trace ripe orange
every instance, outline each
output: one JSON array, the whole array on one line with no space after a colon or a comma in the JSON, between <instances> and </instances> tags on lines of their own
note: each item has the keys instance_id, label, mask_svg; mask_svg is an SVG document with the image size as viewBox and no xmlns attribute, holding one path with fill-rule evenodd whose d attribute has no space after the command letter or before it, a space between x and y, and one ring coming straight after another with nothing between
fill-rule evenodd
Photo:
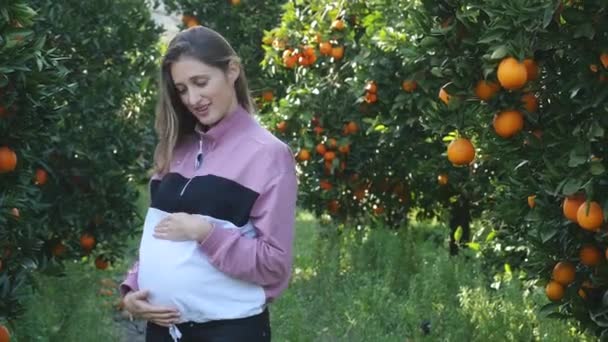
<instances>
[{"instance_id":1,"label":"ripe orange","mask_svg":"<svg viewBox=\"0 0 608 342\"><path fill-rule=\"evenodd\" d=\"M325 180L321 180L319 181L320 187L321 189L326 190L331 190L333 187L331 183L329 181Z\"/></svg>"},{"instance_id":2,"label":"ripe orange","mask_svg":"<svg viewBox=\"0 0 608 342\"><path fill-rule=\"evenodd\" d=\"M442 87L439 92L439 96L438 94L439 99L445 103L447 106L449 103L451 98L451 94L450 96L443 87Z\"/></svg>"},{"instance_id":3,"label":"ripe orange","mask_svg":"<svg viewBox=\"0 0 608 342\"><path fill-rule=\"evenodd\" d=\"M360 201L364 199L365 197L365 190L364 188L360 188L356 190L355 190L353 194L354 198L358 201Z\"/></svg>"},{"instance_id":4,"label":"ripe orange","mask_svg":"<svg viewBox=\"0 0 608 342\"><path fill-rule=\"evenodd\" d=\"M417 82L413 80L404 80L402 83L402 89L407 92L410 93L414 91L417 87Z\"/></svg>"},{"instance_id":5,"label":"ripe orange","mask_svg":"<svg viewBox=\"0 0 608 342\"><path fill-rule=\"evenodd\" d=\"M368 81L364 89L368 92L371 93L376 94L377 92L377 85L375 81Z\"/></svg>"},{"instance_id":6,"label":"ripe orange","mask_svg":"<svg viewBox=\"0 0 608 342\"><path fill-rule=\"evenodd\" d=\"M310 160L311 156L310 152L307 149L303 148L298 152L297 157L297 159L300 161L306 161Z\"/></svg>"},{"instance_id":7,"label":"ripe orange","mask_svg":"<svg viewBox=\"0 0 608 342\"><path fill-rule=\"evenodd\" d=\"M319 143L316 147L315 149L318 154L323 155L328 151L323 143Z\"/></svg>"},{"instance_id":8,"label":"ripe orange","mask_svg":"<svg viewBox=\"0 0 608 342\"><path fill-rule=\"evenodd\" d=\"M278 132L282 133L285 133L287 129L287 125L286 121L282 121L278 123L277 123L276 127Z\"/></svg>"},{"instance_id":9,"label":"ripe orange","mask_svg":"<svg viewBox=\"0 0 608 342\"><path fill-rule=\"evenodd\" d=\"M571 283L575 280L576 272L575 266L571 262L561 261L554 266L552 273L552 279L561 284L565 286L569 285Z\"/></svg>"},{"instance_id":10,"label":"ripe orange","mask_svg":"<svg viewBox=\"0 0 608 342\"><path fill-rule=\"evenodd\" d=\"M338 145L337 140L333 138L329 138L327 141L327 147L330 149L336 149Z\"/></svg>"},{"instance_id":11,"label":"ripe orange","mask_svg":"<svg viewBox=\"0 0 608 342\"><path fill-rule=\"evenodd\" d=\"M104 270L108 268L109 264L108 260L102 256L98 256L95 260L95 265L97 269Z\"/></svg>"},{"instance_id":12,"label":"ripe orange","mask_svg":"<svg viewBox=\"0 0 608 342\"><path fill-rule=\"evenodd\" d=\"M345 24L343 20L341 19L337 19L333 21L331 25L331 29L335 30L340 31L344 30L345 26Z\"/></svg>"},{"instance_id":13,"label":"ripe orange","mask_svg":"<svg viewBox=\"0 0 608 342\"><path fill-rule=\"evenodd\" d=\"M313 128L313 130L318 137L322 132L323 134L324 129L323 127L317 126Z\"/></svg>"},{"instance_id":14,"label":"ripe orange","mask_svg":"<svg viewBox=\"0 0 608 342\"><path fill-rule=\"evenodd\" d=\"M585 196L578 194L579 195L569 196L564 199L563 206L563 213L566 218L572 222L577 223L577 212L579 208L585 201Z\"/></svg>"},{"instance_id":15,"label":"ripe orange","mask_svg":"<svg viewBox=\"0 0 608 342\"><path fill-rule=\"evenodd\" d=\"M529 58L528 58L523 61L524 66L526 67L527 77L527 81L532 81L537 79L539 75L539 69L537 64L533 59Z\"/></svg>"},{"instance_id":16,"label":"ripe orange","mask_svg":"<svg viewBox=\"0 0 608 342\"><path fill-rule=\"evenodd\" d=\"M530 93L527 93L522 96L521 100L523 104L524 109L525 109L529 112L536 112L538 108L538 100L534 94Z\"/></svg>"},{"instance_id":17,"label":"ripe orange","mask_svg":"<svg viewBox=\"0 0 608 342\"><path fill-rule=\"evenodd\" d=\"M262 95L263 100L267 102L271 102L272 101L274 96L273 97L273 92L271 90L267 90L263 92Z\"/></svg>"},{"instance_id":18,"label":"ripe orange","mask_svg":"<svg viewBox=\"0 0 608 342\"><path fill-rule=\"evenodd\" d=\"M595 266L599 264L602 258L602 253L600 249L594 245L588 244L582 247L579 252L579 255L581 263L588 266Z\"/></svg>"},{"instance_id":19,"label":"ripe orange","mask_svg":"<svg viewBox=\"0 0 608 342\"><path fill-rule=\"evenodd\" d=\"M344 154L346 154L350 153L350 145L348 144L343 145L339 146L338 151Z\"/></svg>"},{"instance_id":20,"label":"ripe orange","mask_svg":"<svg viewBox=\"0 0 608 342\"><path fill-rule=\"evenodd\" d=\"M550 281L546 286L545 290L546 294L547 297L552 301L558 301L562 299L564 297L565 291L564 287L559 283L555 281Z\"/></svg>"},{"instance_id":21,"label":"ripe orange","mask_svg":"<svg viewBox=\"0 0 608 342\"><path fill-rule=\"evenodd\" d=\"M365 96L365 102L370 103L370 104L373 103L377 102L377 95L375 93L367 92Z\"/></svg>"},{"instance_id":22,"label":"ripe orange","mask_svg":"<svg viewBox=\"0 0 608 342\"><path fill-rule=\"evenodd\" d=\"M53 256L58 257L64 254L66 250L66 246L61 242L57 242L51 249L51 252Z\"/></svg>"},{"instance_id":23,"label":"ripe orange","mask_svg":"<svg viewBox=\"0 0 608 342\"><path fill-rule=\"evenodd\" d=\"M339 60L343 58L344 54L344 46L334 46L336 47L332 47L332 50L331 55L334 59Z\"/></svg>"},{"instance_id":24,"label":"ripe orange","mask_svg":"<svg viewBox=\"0 0 608 342\"><path fill-rule=\"evenodd\" d=\"M447 151L447 155L448 159L452 164L457 165L467 165L471 163L474 159L475 155L475 149L472 143L468 139L464 138L459 138L452 141L448 146Z\"/></svg>"},{"instance_id":25,"label":"ripe orange","mask_svg":"<svg viewBox=\"0 0 608 342\"><path fill-rule=\"evenodd\" d=\"M604 68L608 69L608 53L605 52L600 55L600 60Z\"/></svg>"},{"instance_id":26,"label":"ripe orange","mask_svg":"<svg viewBox=\"0 0 608 342\"><path fill-rule=\"evenodd\" d=\"M332 214L337 214L339 210L340 206L340 203L335 199L331 200L330 200L327 205L328 211Z\"/></svg>"},{"instance_id":27,"label":"ripe orange","mask_svg":"<svg viewBox=\"0 0 608 342\"><path fill-rule=\"evenodd\" d=\"M36 185L41 186L47 183L48 179L48 174L45 169L38 168L35 173L34 182Z\"/></svg>"},{"instance_id":28,"label":"ripe orange","mask_svg":"<svg viewBox=\"0 0 608 342\"><path fill-rule=\"evenodd\" d=\"M241 2L241 0L231 0L231 4L235 6L239 5Z\"/></svg>"},{"instance_id":29,"label":"ripe orange","mask_svg":"<svg viewBox=\"0 0 608 342\"><path fill-rule=\"evenodd\" d=\"M7 327L3 325L0 325L0 342L10 342L11 336L9 331Z\"/></svg>"},{"instance_id":30,"label":"ripe orange","mask_svg":"<svg viewBox=\"0 0 608 342\"><path fill-rule=\"evenodd\" d=\"M356 122L352 121L351 121L346 124L346 132L349 134L355 134L358 132L359 128L358 124Z\"/></svg>"},{"instance_id":31,"label":"ripe orange","mask_svg":"<svg viewBox=\"0 0 608 342\"><path fill-rule=\"evenodd\" d=\"M81 235L80 240L80 247L86 251L89 251L93 249L96 243L96 240L94 236L88 233L85 233Z\"/></svg>"},{"instance_id":32,"label":"ripe orange","mask_svg":"<svg viewBox=\"0 0 608 342\"><path fill-rule=\"evenodd\" d=\"M319 46L320 53L323 55L328 56L332 54L332 47L331 43L327 42L321 42Z\"/></svg>"},{"instance_id":33,"label":"ripe orange","mask_svg":"<svg viewBox=\"0 0 608 342\"><path fill-rule=\"evenodd\" d=\"M437 180L439 185L444 186L448 184L449 179L447 174L443 173L442 173L438 175Z\"/></svg>"},{"instance_id":34,"label":"ripe orange","mask_svg":"<svg viewBox=\"0 0 608 342\"><path fill-rule=\"evenodd\" d=\"M494 118L493 123L494 128L496 132L500 137L505 138L509 138L520 132L523 129L524 123L523 115L519 111L513 110L507 110L497 114Z\"/></svg>"},{"instance_id":35,"label":"ripe orange","mask_svg":"<svg viewBox=\"0 0 608 342\"><path fill-rule=\"evenodd\" d=\"M0 173L6 173L15 170L17 163L17 156L14 151L7 147L0 147Z\"/></svg>"},{"instance_id":36,"label":"ripe orange","mask_svg":"<svg viewBox=\"0 0 608 342\"><path fill-rule=\"evenodd\" d=\"M604 218L603 212L602 208L598 202L592 201L588 205L585 203L581 204L577 211L577 221L580 227L587 230L593 231L597 231L601 226L603 222Z\"/></svg>"},{"instance_id":37,"label":"ripe orange","mask_svg":"<svg viewBox=\"0 0 608 342\"><path fill-rule=\"evenodd\" d=\"M475 88L475 93L478 98L484 101L488 101L500 90L500 86L497 83L485 81L486 80L479 80Z\"/></svg>"},{"instance_id":38,"label":"ripe orange","mask_svg":"<svg viewBox=\"0 0 608 342\"><path fill-rule=\"evenodd\" d=\"M284 66L289 69L293 69L298 61L299 55L296 53L294 53L293 49L286 49L288 50L284 50L282 57Z\"/></svg>"},{"instance_id":39,"label":"ripe orange","mask_svg":"<svg viewBox=\"0 0 608 342\"><path fill-rule=\"evenodd\" d=\"M527 80L527 70L525 65L513 57L509 57L502 60L498 66L497 75L499 81L501 86L506 89L511 90L518 89L522 87L526 84Z\"/></svg>"},{"instance_id":40,"label":"ripe orange","mask_svg":"<svg viewBox=\"0 0 608 342\"><path fill-rule=\"evenodd\" d=\"M535 206L535 201L536 195L529 195L527 199L528 205L530 208L534 208Z\"/></svg>"},{"instance_id":41,"label":"ripe orange","mask_svg":"<svg viewBox=\"0 0 608 342\"><path fill-rule=\"evenodd\" d=\"M335 152L331 151L329 151L324 154L324 159L326 162L330 162L334 160L336 156Z\"/></svg>"}]
</instances>

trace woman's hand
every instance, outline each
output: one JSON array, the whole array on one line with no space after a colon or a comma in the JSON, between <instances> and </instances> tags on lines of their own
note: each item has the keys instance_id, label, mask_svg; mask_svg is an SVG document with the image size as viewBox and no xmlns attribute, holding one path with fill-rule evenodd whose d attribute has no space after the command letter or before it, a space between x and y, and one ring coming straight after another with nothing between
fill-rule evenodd
<instances>
[{"instance_id":1,"label":"woman's hand","mask_svg":"<svg viewBox=\"0 0 608 342\"><path fill-rule=\"evenodd\" d=\"M156 238L161 239L175 241L188 241L192 240L202 242L207 236L213 227L206 219L199 215L194 215L183 213L175 213L166 217L159 222L155 228L153 236Z\"/></svg>"},{"instance_id":2,"label":"woman's hand","mask_svg":"<svg viewBox=\"0 0 608 342\"><path fill-rule=\"evenodd\" d=\"M161 326L168 327L178 322L180 315L179 311L174 308L164 307L151 305L147 300L149 293L146 289L142 291L136 291L127 293L123 299L124 309L128 311L135 318L153 322L154 323Z\"/></svg>"}]
</instances>

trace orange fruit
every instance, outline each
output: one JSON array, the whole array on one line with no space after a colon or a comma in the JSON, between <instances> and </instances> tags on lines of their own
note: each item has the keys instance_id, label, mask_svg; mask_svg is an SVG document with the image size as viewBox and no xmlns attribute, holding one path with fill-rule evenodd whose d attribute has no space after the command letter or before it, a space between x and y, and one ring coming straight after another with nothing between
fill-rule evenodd
<instances>
[{"instance_id":1,"label":"orange fruit","mask_svg":"<svg viewBox=\"0 0 608 342\"><path fill-rule=\"evenodd\" d=\"M333 21L331 25L331 29L335 30L340 31L344 30L345 26L345 24L343 20L341 19L337 19Z\"/></svg>"},{"instance_id":2,"label":"orange fruit","mask_svg":"<svg viewBox=\"0 0 608 342\"><path fill-rule=\"evenodd\" d=\"M323 127L317 126L318 127L314 127L313 130L318 137L322 132L323 134L324 129Z\"/></svg>"},{"instance_id":3,"label":"orange fruit","mask_svg":"<svg viewBox=\"0 0 608 342\"><path fill-rule=\"evenodd\" d=\"M603 66L608 69L608 53L605 52L600 55L600 60Z\"/></svg>"},{"instance_id":4,"label":"orange fruit","mask_svg":"<svg viewBox=\"0 0 608 342\"><path fill-rule=\"evenodd\" d=\"M577 223L577 212L579 208L585 201L585 197L579 194L580 195L569 196L564 199L563 204L563 213L566 218L572 222Z\"/></svg>"},{"instance_id":5,"label":"orange fruit","mask_svg":"<svg viewBox=\"0 0 608 342\"><path fill-rule=\"evenodd\" d=\"M344 54L344 46L335 46L337 47L332 47L332 50L331 55L334 59L339 60L343 58Z\"/></svg>"},{"instance_id":6,"label":"orange fruit","mask_svg":"<svg viewBox=\"0 0 608 342\"><path fill-rule=\"evenodd\" d=\"M109 264L108 260L106 259L102 256L98 256L95 260L95 265L97 269L104 270L108 268Z\"/></svg>"},{"instance_id":7,"label":"orange fruit","mask_svg":"<svg viewBox=\"0 0 608 342\"><path fill-rule=\"evenodd\" d=\"M346 154L350 153L350 145L348 144L344 145L342 145L338 148L339 152L344 153L342 154Z\"/></svg>"},{"instance_id":8,"label":"orange fruit","mask_svg":"<svg viewBox=\"0 0 608 342\"><path fill-rule=\"evenodd\" d=\"M500 137L505 138L509 138L520 132L523 129L524 123L523 115L519 111L513 110L507 110L497 114L494 118L493 122L493 126L496 132Z\"/></svg>"},{"instance_id":9,"label":"orange fruit","mask_svg":"<svg viewBox=\"0 0 608 342\"><path fill-rule=\"evenodd\" d=\"M3 325L0 325L0 342L10 342L11 336L9 331L7 327Z\"/></svg>"},{"instance_id":10,"label":"orange fruit","mask_svg":"<svg viewBox=\"0 0 608 342\"><path fill-rule=\"evenodd\" d=\"M20 212L18 208L12 208L11 210L11 214L15 219L19 219L20 217Z\"/></svg>"},{"instance_id":11,"label":"orange fruit","mask_svg":"<svg viewBox=\"0 0 608 342\"><path fill-rule=\"evenodd\" d=\"M298 61L299 55L296 53L294 53L293 49L286 49L288 50L284 50L282 57L284 66L289 69L293 69Z\"/></svg>"},{"instance_id":12,"label":"orange fruit","mask_svg":"<svg viewBox=\"0 0 608 342\"><path fill-rule=\"evenodd\" d=\"M373 103L377 102L377 95L375 93L367 92L365 96L365 102L370 103L370 104Z\"/></svg>"},{"instance_id":13,"label":"orange fruit","mask_svg":"<svg viewBox=\"0 0 608 342\"><path fill-rule=\"evenodd\" d=\"M598 202L592 201L587 205L586 201L578 208L577 213L577 221L580 227L586 230L595 231L599 230L603 222L604 218L603 212L602 208Z\"/></svg>"},{"instance_id":14,"label":"orange fruit","mask_svg":"<svg viewBox=\"0 0 608 342\"><path fill-rule=\"evenodd\" d=\"M287 129L287 125L286 121L282 121L278 123L277 123L276 127L278 132L282 133L285 133Z\"/></svg>"},{"instance_id":15,"label":"orange fruit","mask_svg":"<svg viewBox=\"0 0 608 342\"><path fill-rule=\"evenodd\" d=\"M576 272L575 266L571 262L561 261L554 266L552 273L552 279L561 284L565 286L569 285L571 283L575 280Z\"/></svg>"},{"instance_id":16,"label":"orange fruit","mask_svg":"<svg viewBox=\"0 0 608 342\"><path fill-rule=\"evenodd\" d=\"M365 197L365 190L364 188L360 188L356 190L355 190L353 194L354 198L358 201L360 201L364 199Z\"/></svg>"},{"instance_id":17,"label":"orange fruit","mask_svg":"<svg viewBox=\"0 0 608 342\"><path fill-rule=\"evenodd\" d=\"M516 59L512 57L507 57L501 61L498 67L497 74L498 79L501 86L506 89L511 90L518 89L522 87L526 84L527 80L527 70L525 65Z\"/></svg>"},{"instance_id":18,"label":"orange fruit","mask_svg":"<svg viewBox=\"0 0 608 342\"><path fill-rule=\"evenodd\" d=\"M96 240L94 236L88 233L85 233L81 235L80 240L80 247L86 251L89 251L93 249L96 243Z\"/></svg>"},{"instance_id":19,"label":"orange fruit","mask_svg":"<svg viewBox=\"0 0 608 342\"><path fill-rule=\"evenodd\" d=\"M535 201L536 195L529 195L527 199L528 205L530 208L534 208L535 206Z\"/></svg>"},{"instance_id":20,"label":"orange fruit","mask_svg":"<svg viewBox=\"0 0 608 342\"><path fill-rule=\"evenodd\" d=\"M448 184L449 179L447 174L443 173L438 175L437 180L439 185L444 186Z\"/></svg>"},{"instance_id":21,"label":"orange fruit","mask_svg":"<svg viewBox=\"0 0 608 342\"><path fill-rule=\"evenodd\" d=\"M449 103L451 98L451 94L450 96L443 87L442 87L439 92L439 96L438 94L439 99L445 103L447 106Z\"/></svg>"},{"instance_id":22,"label":"orange fruit","mask_svg":"<svg viewBox=\"0 0 608 342\"><path fill-rule=\"evenodd\" d=\"M558 301L562 299L564 297L565 291L564 287L559 283L555 281L550 281L546 286L545 290L546 294L547 297L552 301Z\"/></svg>"},{"instance_id":23,"label":"orange fruit","mask_svg":"<svg viewBox=\"0 0 608 342\"><path fill-rule=\"evenodd\" d=\"M241 2L241 0L231 0L231 4L235 6L239 5Z\"/></svg>"},{"instance_id":24,"label":"orange fruit","mask_svg":"<svg viewBox=\"0 0 608 342\"><path fill-rule=\"evenodd\" d=\"M338 146L337 141L337 140L333 138L329 138L327 141L327 145L329 149L334 149Z\"/></svg>"},{"instance_id":25,"label":"orange fruit","mask_svg":"<svg viewBox=\"0 0 608 342\"><path fill-rule=\"evenodd\" d=\"M329 212L333 214L337 214L339 210L340 206L340 204L337 200L333 199L335 200L330 200L327 205L327 208Z\"/></svg>"},{"instance_id":26,"label":"orange fruit","mask_svg":"<svg viewBox=\"0 0 608 342\"><path fill-rule=\"evenodd\" d=\"M587 244L582 247L579 252L580 262L585 265L590 266L595 266L599 264L602 258L602 254L601 250L597 247L591 244Z\"/></svg>"},{"instance_id":27,"label":"orange fruit","mask_svg":"<svg viewBox=\"0 0 608 342\"><path fill-rule=\"evenodd\" d=\"M277 50L284 50L286 45L285 41L277 38L275 38L272 43L273 48Z\"/></svg>"},{"instance_id":28,"label":"orange fruit","mask_svg":"<svg viewBox=\"0 0 608 342\"><path fill-rule=\"evenodd\" d=\"M526 69L527 77L527 81L532 81L537 79L539 75L539 69L537 64L533 59L529 58L528 58L523 61L523 63Z\"/></svg>"},{"instance_id":29,"label":"orange fruit","mask_svg":"<svg viewBox=\"0 0 608 342\"><path fill-rule=\"evenodd\" d=\"M315 149L318 154L323 155L328 151L323 143L319 143L316 147Z\"/></svg>"},{"instance_id":30,"label":"orange fruit","mask_svg":"<svg viewBox=\"0 0 608 342\"><path fill-rule=\"evenodd\" d=\"M475 88L475 93L478 98L484 101L488 101L500 90L500 86L497 83L485 81L486 80L479 80Z\"/></svg>"},{"instance_id":31,"label":"orange fruit","mask_svg":"<svg viewBox=\"0 0 608 342\"><path fill-rule=\"evenodd\" d=\"M329 151L324 154L324 159L326 162L330 162L334 160L336 156L335 152Z\"/></svg>"},{"instance_id":32,"label":"orange fruit","mask_svg":"<svg viewBox=\"0 0 608 342\"><path fill-rule=\"evenodd\" d=\"M358 124L356 122L352 121L351 121L347 123L346 127L346 131L350 134L355 134L358 132L359 128Z\"/></svg>"},{"instance_id":33,"label":"orange fruit","mask_svg":"<svg viewBox=\"0 0 608 342\"><path fill-rule=\"evenodd\" d=\"M273 92L271 90L267 90L262 93L262 97L264 101L269 102L271 102L272 101L274 96L273 97Z\"/></svg>"},{"instance_id":34,"label":"orange fruit","mask_svg":"<svg viewBox=\"0 0 608 342\"><path fill-rule=\"evenodd\" d=\"M377 92L377 85L375 81L368 81L364 89L368 92L371 93L376 94Z\"/></svg>"},{"instance_id":35,"label":"orange fruit","mask_svg":"<svg viewBox=\"0 0 608 342\"><path fill-rule=\"evenodd\" d=\"M448 159L452 164L457 165L467 165L471 163L474 159L475 155L475 149L472 143L468 139L464 138L459 138L452 141L448 146L447 151L447 155Z\"/></svg>"},{"instance_id":36,"label":"orange fruit","mask_svg":"<svg viewBox=\"0 0 608 342\"><path fill-rule=\"evenodd\" d=\"M381 205L376 205L373 207L373 211L374 215L378 216L384 213L385 208Z\"/></svg>"},{"instance_id":37,"label":"orange fruit","mask_svg":"<svg viewBox=\"0 0 608 342\"><path fill-rule=\"evenodd\" d=\"M48 174L45 169L38 168L35 173L34 182L36 185L41 186L47 183L48 179Z\"/></svg>"},{"instance_id":38,"label":"orange fruit","mask_svg":"<svg viewBox=\"0 0 608 342\"><path fill-rule=\"evenodd\" d=\"M402 83L402 89L407 92L410 93L414 91L417 87L417 82L412 80L404 80Z\"/></svg>"},{"instance_id":39,"label":"orange fruit","mask_svg":"<svg viewBox=\"0 0 608 342\"><path fill-rule=\"evenodd\" d=\"M0 173L6 173L15 170L17 163L17 156L14 151L7 147L0 147Z\"/></svg>"},{"instance_id":40,"label":"orange fruit","mask_svg":"<svg viewBox=\"0 0 608 342\"><path fill-rule=\"evenodd\" d=\"M320 53L323 55L328 56L332 54L332 47L331 43L327 42L321 42L319 46Z\"/></svg>"},{"instance_id":41,"label":"orange fruit","mask_svg":"<svg viewBox=\"0 0 608 342\"><path fill-rule=\"evenodd\" d=\"M310 160L311 156L310 152L307 149L303 148L298 152L297 157L297 159L300 161L306 161Z\"/></svg>"},{"instance_id":42,"label":"orange fruit","mask_svg":"<svg viewBox=\"0 0 608 342\"><path fill-rule=\"evenodd\" d=\"M530 93L527 93L522 96L521 100L523 104L524 109L525 109L529 112L536 112L538 108L538 100L534 94Z\"/></svg>"},{"instance_id":43,"label":"orange fruit","mask_svg":"<svg viewBox=\"0 0 608 342\"><path fill-rule=\"evenodd\" d=\"M329 190L333 188L332 184L329 181L325 180L320 180L320 188L324 190Z\"/></svg>"},{"instance_id":44,"label":"orange fruit","mask_svg":"<svg viewBox=\"0 0 608 342\"><path fill-rule=\"evenodd\" d=\"M53 256L58 257L64 254L66 250L66 246L61 242L57 242L51 249L51 252Z\"/></svg>"}]
</instances>

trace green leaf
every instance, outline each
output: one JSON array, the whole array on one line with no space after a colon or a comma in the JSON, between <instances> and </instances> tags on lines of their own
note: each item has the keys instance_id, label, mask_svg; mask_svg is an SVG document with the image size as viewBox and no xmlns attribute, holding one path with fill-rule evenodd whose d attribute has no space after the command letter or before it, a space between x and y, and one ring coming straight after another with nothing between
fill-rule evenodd
<instances>
[{"instance_id":1,"label":"green leaf","mask_svg":"<svg viewBox=\"0 0 608 342\"><path fill-rule=\"evenodd\" d=\"M458 227L454 233L454 239L458 244L461 241L463 233L463 230L461 226L458 226Z\"/></svg>"},{"instance_id":2,"label":"green leaf","mask_svg":"<svg viewBox=\"0 0 608 342\"><path fill-rule=\"evenodd\" d=\"M542 231L541 232L541 239L543 243L545 243L552 239L559 231L558 229L554 227L551 227Z\"/></svg>"},{"instance_id":3,"label":"green leaf","mask_svg":"<svg viewBox=\"0 0 608 342\"><path fill-rule=\"evenodd\" d=\"M545 318L549 315L555 312L560 307L560 303L550 303L545 305L539 309L539 316Z\"/></svg>"},{"instance_id":4,"label":"green leaf","mask_svg":"<svg viewBox=\"0 0 608 342\"><path fill-rule=\"evenodd\" d=\"M571 151L569 157L568 166L571 167L576 167L580 165L585 164L587 160L587 155L581 153L580 149L576 148L572 150Z\"/></svg>"},{"instance_id":5,"label":"green leaf","mask_svg":"<svg viewBox=\"0 0 608 342\"><path fill-rule=\"evenodd\" d=\"M504 58L509 53L509 49L506 45L502 45L497 48L494 51L491 56L491 59L495 60Z\"/></svg>"},{"instance_id":6,"label":"green leaf","mask_svg":"<svg viewBox=\"0 0 608 342\"><path fill-rule=\"evenodd\" d=\"M591 164L590 171L592 175L597 176L601 175L605 172L605 168L602 164L601 162L591 162Z\"/></svg>"},{"instance_id":7,"label":"green leaf","mask_svg":"<svg viewBox=\"0 0 608 342\"><path fill-rule=\"evenodd\" d=\"M567 195L572 195L577 192L579 191L583 184L583 183L580 179L570 178L569 178L564 185L562 190L562 194Z\"/></svg>"},{"instance_id":8,"label":"green leaf","mask_svg":"<svg viewBox=\"0 0 608 342\"><path fill-rule=\"evenodd\" d=\"M480 244L476 242L470 242L466 244L468 248L472 249L470 250L479 251L480 249Z\"/></svg>"}]
</instances>

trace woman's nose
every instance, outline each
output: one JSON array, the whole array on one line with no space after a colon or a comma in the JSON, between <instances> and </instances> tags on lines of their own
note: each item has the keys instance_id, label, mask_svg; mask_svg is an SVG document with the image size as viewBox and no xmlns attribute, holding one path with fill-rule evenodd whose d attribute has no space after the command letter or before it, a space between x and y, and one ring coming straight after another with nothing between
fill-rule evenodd
<instances>
[{"instance_id":1,"label":"woman's nose","mask_svg":"<svg viewBox=\"0 0 608 342\"><path fill-rule=\"evenodd\" d=\"M196 92L194 91L188 91L188 99L189 105L193 106L197 104L200 98Z\"/></svg>"}]
</instances>

